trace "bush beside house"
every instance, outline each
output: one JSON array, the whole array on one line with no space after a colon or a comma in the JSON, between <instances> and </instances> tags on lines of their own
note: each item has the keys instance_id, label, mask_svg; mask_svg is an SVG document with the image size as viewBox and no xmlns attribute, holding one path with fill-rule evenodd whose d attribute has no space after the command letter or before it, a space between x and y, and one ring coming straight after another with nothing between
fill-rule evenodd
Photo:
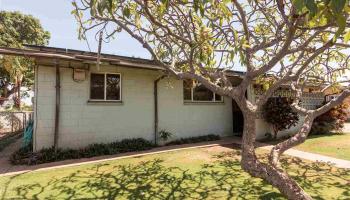
<instances>
[{"instance_id":1,"label":"bush beside house","mask_svg":"<svg viewBox=\"0 0 350 200\"><path fill-rule=\"evenodd\" d=\"M310 132L310 135L318 135L336 133L341 133L345 123L348 119L349 111L349 106L346 102L342 104L333 108L327 112L321 115L316 118L315 119Z\"/></svg>"},{"instance_id":2,"label":"bush beside house","mask_svg":"<svg viewBox=\"0 0 350 200\"><path fill-rule=\"evenodd\" d=\"M208 141L212 141L219 140L220 138L220 136L212 134L208 134L210 135L200 136L196 137L182 138L166 143L167 146L172 145L177 145L186 144L202 142Z\"/></svg>"},{"instance_id":3,"label":"bush beside house","mask_svg":"<svg viewBox=\"0 0 350 200\"><path fill-rule=\"evenodd\" d=\"M269 99L264 106L263 110L264 116L265 121L272 125L273 133L273 139L277 139L277 135L279 131L285 130L291 128L291 127L296 125L299 120L299 117L297 113L293 111L291 106L292 100L291 98L283 97L275 97Z\"/></svg>"},{"instance_id":4,"label":"bush beside house","mask_svg":"<svg viewBox=\"0 0 350 200\"><path fill-rule=\"evenodd\" d=\"M13 154L10 159L11 163L16 165L21 164L33 165L69 159L89 158L91 157L105 155L110 155L127 152L136 151L148 150L154 148L155 146L154 144L144 139L140 138L134 139L126 139L119 141L114 142L107 144L93 144L81 149L58 149L56 152L54 148L46 148L34 153L31 148L31 144L27 147L21 149Z\"/></svg>"},{"instance_id":5,"label":"bush beside house","mask_svg":"<svg viewBox=\"0 0 350 200\"><path fill-rule=\"evenodd\" d=\"M11 156L10 159L11 163L15 165L33 165L71 159L88 158L96 156L108 155L112 155L122 153L149 150L158 146L142 138L137 138L135 139L126 139L107 144L92 144L84 148L75 150L76 149L58 149L56 152L53 147L43 149L37 152L33 152L31 145L20 149ZM217 135L207 135L203 136L187 138L182 138L166 144L166 145L183 144L194 143L206 141L213 141L221 138Z\"/></svg>"}]
</instances>

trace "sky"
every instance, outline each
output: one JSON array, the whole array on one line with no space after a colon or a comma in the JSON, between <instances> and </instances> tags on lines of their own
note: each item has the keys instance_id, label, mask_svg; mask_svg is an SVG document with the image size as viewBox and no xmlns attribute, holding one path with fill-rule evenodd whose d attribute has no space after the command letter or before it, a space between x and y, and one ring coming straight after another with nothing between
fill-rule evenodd
<instances>
[{"instance_id":1,"label":"sky","mask_svg":"<svg viewBox=\"0 0 350 200\"><path fill-rule=\"evenodd\" d=\"M25 14L29 14L39 19L44 29L50 32L51 36L49 46L89 51L86 41L82 40L78 40L78 24L71 12L73 8L71 4L72 0L0 0L0 10L11 11L19 11ZM136 41L125 33L120 33L114 40L109 43L104 43L102 46L102 52L105 53L136 57L145 58L151 58L150 54ZM95 39L94 33L92 32L87 35L91 50L91 51L97 52L98 43Z\"/></svg>"}]
</instances>

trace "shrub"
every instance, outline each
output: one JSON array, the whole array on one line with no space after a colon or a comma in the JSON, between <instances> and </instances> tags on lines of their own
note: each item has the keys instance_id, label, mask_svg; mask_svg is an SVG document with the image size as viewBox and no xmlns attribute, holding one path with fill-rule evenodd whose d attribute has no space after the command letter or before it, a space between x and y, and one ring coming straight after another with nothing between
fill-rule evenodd
<instances>
[{"instance_id":1,"label":"shrub","mask_svg":"<svg viewBox=\"0 0 350 200\"><path fill-rule=\"evenodd\" d=\"M281 97L277 97L275 98L270 98L266 103L263 108L264 118L267 122L271 124L273 129L273 138L277 140L277 133L280 131L291 128L291 127L296 125L299 119L299 117L297 113L293 111L291 106L292 100L291 98Z\"/></svg>"},{"instance_id":2,"label":"shrub","mask_svg":"<svg viewBox=\"0 0 350 200\"><path fill-rule=\"evenodd\" d=\"M140 138L135 139L126 139L119 141L114 142L107 144L92 144L84 148L78 149L59 149L58 148L56 152L53 147L49 148L45 148L37 152L33 152L31 147L32 145L19 149L18 151L11 155L10 160L12 164L16 165L23 164L28 165L32 165L46 163L71 159L88 158L96 156L107 155L111 155L115 154L128 152L148 150L157 147L153 143L144 139ZM219 140L221 138L217 135L206 135L197 137L183 138L168 143L165 145L172 145L194 143L200 142L207 141Z\"/></svg>"},{"instance_id":3,"label":"shrub","mask_svg":"<svg viewBox=\"0 0 350 200\"><path fill-rule=\"evenodd\" d=\"M31 159L33 154L32 151L32 147L31 145L27 145L29 146L23 147L21 148L11 155L10 160L11 163L15 165L22 164L32 163L30 161L30 157Z\"/></svg>"},{"instance_id":4,"label":"shrub","mask_svg":"<svg viewBox=\"0 0 350 200\"><path fill-rule=\"evenodd\" d=\"M72 149L59 149L58 148L56 152L53 147L43 149L37 152L33 153L30 145L27 147L22 148L16 152L11 156L10 160L12 164L24 164L31 165L45 163L70 159L87 158L97 156L106 155L110 155L127 152L136 151L148 150L154 148L155 146L154 144L148 141L141 138L135 139L126 139L107 144L92 144L84 148L76 150Z\"/></svg>"},{"instance_id":5,"label":"shrub","mask_svg":"<svg viewBox=\"0 0 350 200\"><path fill-rule=\"evenodd\" d=\"M164 141L166 141L172 137L174 135L172 133L164 130L162 130L158 133L160 138Z\"/></svg>"},{"instance_id":6,"label":"shrub","mask_svg":"<svg viewBox=\"0 0 350 200\"><path fill-rule=\"evenodd\" d=\"M145 140L141 138L136 138L138 139L125 139L118 143L119 142L113 143L117 148L118 148L119 152L123 152L138 151L147 150L151 148L157 146L152 143L152 142Z\"/></svg>"},{"instance_id":7,"label":"shrub","mask_svg":"<svg viewBox=\"0 0 350 200\"><path fill-rule=\"evenodd\" d=\"M332 131L337 133L341 132L345 122L347 121L348 117L348 111L349 105L345 103L344 103L340 105L332 108L327 112L315 118L310 133L310 135L315 135L330 134L333 132Z\"/></svg>"},{"instance_id":8,"label":"shrub","mask_svg":"<svg viewBox=\"0 0 350 200\"><path fill-rule=\"evenodd\" d=\"M177 145L184 144L195 143L208 141L212 141L219 140L220 138L220 136L212 134L207 135L201 136L196 137L182 138L172 141L168 143L166 143L167 147L169 145Z\"/></svg>"}]
</instances>

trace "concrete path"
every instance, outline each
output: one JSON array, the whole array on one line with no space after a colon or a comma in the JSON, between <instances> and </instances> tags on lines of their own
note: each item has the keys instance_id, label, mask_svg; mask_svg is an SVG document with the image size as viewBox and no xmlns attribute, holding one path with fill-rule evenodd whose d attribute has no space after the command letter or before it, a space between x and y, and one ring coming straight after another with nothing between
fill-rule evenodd
<instances>
[{"instance_id":1,"label":"concrete path","mask_svg":"<svg viewBox=\"0 0 350 200\"><path fill-rule=\"evenodd\" d=\"M350 169L350 161L339 159L331 157L313 153L306 152L294 149L290 149L283 153L286 155L297 157L303 159L312 161L317 162L325 162L339 168L343 168ZM271 150L273 146L271 145L269 145L265 146L263 144L260 148Z\"/></svg>"},{"instance_id":2,"label":"concrete path","mask_svg":"<svg viewBox=\"0 0 350 200\"><path fill-rule=\"evenodd\" d=\"M19 139L15 141L16 142L10 144L1 151L0 152L0 174L5 173L13 167L9 161L9 157L12 156L10 155L19 149L21 147L22 141L23 140Z\"/></svg>"},{"instance_id":3,"label":"concrete path","mask_svg":"<svg viewBox=\"0 0 350 200\"><path fill-rule=\"evenodd\" d=\"M121 159L162 153L181 150L195 148L202 148L214 146L233 144L233 146L239 147L241 143L241 138L235 137L231 137L227 138L222 138L221 140L209 142L204 142L192 144L177 145L173 146L168 146L158 147L150 150L137 152L122 153L117 155L104 156L100 156L91 158L87 158L70 160L61 161L30 166L22 165L12 166L8 160L9 155L20 147L20 140L12 144L6 149L2 152L0 152L0 176L12 175L19 174L32 171L39 171L51 169L55 169L67 167L76 166L101 162ZM311 153L309 153L297 150L292 149L285 152L285 154L303 159L314 161L318 161L330 163L334 164L337 167L346 168L350 168L350 161L343 160ZM258 148L261 148L269 150L273 146L261 143L257 143Z\"/></svg>"}]
</instances>

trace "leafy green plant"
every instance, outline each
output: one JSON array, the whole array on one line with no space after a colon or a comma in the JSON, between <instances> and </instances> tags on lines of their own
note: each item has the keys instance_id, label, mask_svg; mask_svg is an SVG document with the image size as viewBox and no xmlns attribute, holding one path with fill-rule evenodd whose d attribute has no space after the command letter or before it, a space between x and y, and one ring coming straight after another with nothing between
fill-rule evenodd
<instances>
[{"instance_id":1,"label":"leafy green plant","mask_svg":"<svg viewBox=\"0 0 350 200\"><path fill-rule=\"evenodd\" d=\"M219 140L220 138L220 136L212 134L207 135L201 136L196 137L182 138L172 141L166 144L167 145L175 145L186 144L202 142L208 141L212 141Z\"/></svg>"},{"instance_id":2,"label":"leafy green plant","mask_svg":"<svg viewBox=\"0 0 350 200\"><path fill-rule=\"evenodd\" d=\"M299 119L299 117L297 113L292 110L291 106L292 100L291 98L281 97L278 97L274 98L270 98L266 103L263 108L264 118L267 122L271 124L273 129L273 138L277 140L277 135L279 131L285 130L291 128L291 127L296 125Z\"/></svg>"},{"instance_id":3,"label":"leafy green plant","mask_svg":"<svg viewBox=\"0 0 350 200\"><path fill-rule=\"evenodd\" d=\"M347 121L349 112L348 110L349 106L346 102L340 105L335 107L334 107L327 112L319 116L314 120L310 133L310 135L318 135L336 133L341 133L344 126L344 123Z\"/></svg>"},{"instance_id":4,"label":"leafy green plant","mask_svg":"<svg viewBox=\"0 0 350 200\"><path fill-rule=\"evenodd\" d=\"M32 152L32 145L22 148L16 152L11 156L10 160L12 164L23 164L32 165L51 162L59 161L69 159L89 158L91 157L105 155L111 155L121 153L136 151L148 150L154 148L155 146L154 144L144 139L140 138L134 139L126 139L107 144L92 144L84 148L78 149L58 149L56 152L53 147L49 148L45 148L37 152Z\"/></svg>"},{"instance_id":5,"label":"leafy green plant","mask_svg":"<svg viewBox=\"0 0 350 200\"><path fill-rule=\"evenodd\" d=\"M159 134L159 138L164 141L166 141L170 139L173 135L172 133L165 130L161 130L158 134Z\"/></svg>"}]
</instances>

